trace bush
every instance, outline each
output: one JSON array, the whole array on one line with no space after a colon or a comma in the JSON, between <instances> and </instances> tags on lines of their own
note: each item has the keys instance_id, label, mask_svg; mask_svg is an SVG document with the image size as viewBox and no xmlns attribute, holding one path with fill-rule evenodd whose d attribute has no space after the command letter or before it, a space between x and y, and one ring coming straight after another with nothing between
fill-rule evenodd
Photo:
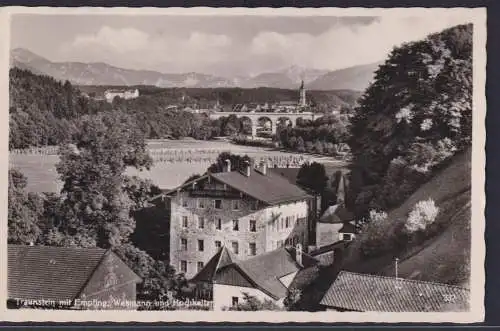
<instances>
[{"instance_id":1,"label":"bush","mask_svg":"<svg viewBox=\"0 0 500 331\"><path fill-rule=\"evenodd\" d=\"M409 215L404 226L404 231L409 235L413 234L417 232L424 232L430 224L433 224L438 214L439 210L432 199L428 199L417 203L409 214Z\"/></svg>"},{"instance_id":2,"label":"bush","mask_svg":"<svg viewBox=\"0 0 500 331\"><path fill-rule=\"evenodd\" d=\"M263 301L259 299L254 296L252 296L247 293L243 293L244 297L244 302L243 302L231 307L228 307L223 310L238 311L273 311L284 310L279 306L273 301L268 299L264 299Z\"/></svg>"},{"instance_id":3,"label":"bush","mask_svg":"<svg viewBox=\"0 0 500 331\"><path fill-rule=\"evenodd\" d=\"M366 224L362 230L363 233L361 245L361 251L365 257L371 257L379 255L391 249L393 244L391 239L387 232L388 226L388 217L387 213L382 211L370 210L368 218L365 220Z\"/></svg>"}]
</instances>

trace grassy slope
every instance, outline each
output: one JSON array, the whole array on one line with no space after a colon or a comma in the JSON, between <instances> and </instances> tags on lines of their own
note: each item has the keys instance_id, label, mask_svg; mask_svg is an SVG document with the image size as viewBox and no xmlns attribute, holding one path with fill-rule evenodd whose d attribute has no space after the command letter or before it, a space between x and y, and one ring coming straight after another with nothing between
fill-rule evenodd
<instances>
[{"instance_id":1,"label":"grassy slope","mask_svg":"<svg viewBox=\"0 0 500 331\"><path fill-rule=\"evenodd\" d=\"M407 249L403 252L390 252L378 258L366 260L359 255L359 244L363 239L363 235L350 246L344 264L344 269L360 272L373 273L385 275L394 275L393 259L397 256L400 260L399 267L399 273L401 277L454 284L466 286L469 280L470 236L471 213L470 208L471 166L471 151L469 150L464 153L455 156L451 163L428 182L420 187L404 204L389 213L389 221L387 228L388 238L393 232L397 223L405 221L409 212L417 202L432 198L440 209L435 223L440 227L435 235L422 244Z\"/></svg>"}]
</instances>

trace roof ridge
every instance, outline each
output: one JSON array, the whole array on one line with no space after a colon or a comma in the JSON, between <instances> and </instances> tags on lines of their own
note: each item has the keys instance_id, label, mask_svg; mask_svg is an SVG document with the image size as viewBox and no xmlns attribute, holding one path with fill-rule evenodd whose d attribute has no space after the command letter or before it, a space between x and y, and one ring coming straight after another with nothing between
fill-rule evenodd
<instances>
[{"instance_id":1,"label":"roof ridge","mask_svg":"<svg viewBox=\"0 0 500 331\"><path fill-rule=\"evenodd\" d=\"M448 284L446 283L442 283L412 279L398 277L398 278L394 277L379 275L371 274L367 274L354 272L342 270L339 275L339 277L341 273L359 275L367 277L378 278L391 279L395 280L396 279L405 281L410 282L428 284L444 286L454 288L470 291L470 289L463 287L455 285Z\"/></svg>"}]
</instances>

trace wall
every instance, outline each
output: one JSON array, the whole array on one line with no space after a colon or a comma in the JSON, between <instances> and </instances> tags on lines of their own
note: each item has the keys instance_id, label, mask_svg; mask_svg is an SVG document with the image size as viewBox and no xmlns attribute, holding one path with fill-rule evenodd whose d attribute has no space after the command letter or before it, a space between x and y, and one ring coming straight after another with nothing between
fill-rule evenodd
<instances>
[{"instance_id":1,"label":"wall","mask_svg":"<svg viewBox=\"0 0 500 331\"><path fill-rule=\"evenodd\" d=\"M251 207L255 200L248 198L240 198L236 199L222 198L222 209L218 210L213 207L214 198L202 198L190 197L189 192L181 191L170 199L171 214L170 257L171 264L180 273L180 261L185 259L188 263L186 277L191 278L197 273L197 262L207 263L217 251L215 241L220 241L232 250L232 241L238 242L239 250L238 259L246 259L251 257L249 250L249 243L256 243L256 254L260 254L266 251L266 241L265 236L266 230L264 221L267 216L266 210L261 208L255 211ZM188 242L188 251L181 250L181 238L186 238ZM250 220L257 220L256 232L250 232ZM232 228L234 219L239 219L239 230L234 232ZM198 251L198 239L204 240L204 252ZM240 205L238 210L232 210L232 200L238 200ZM211 189L223 189L219 184L213 183L205 187ZM182 228L182 220L185 215L188 219L188 228ZM222 230L216 230L216 222L219 217L222 221ZM200 229L197 224L200 218L204 219L204 228ZM205 208L198 208L199 199L205 203ZM183 201L187 201L187 206L183 207Z\"/></svg>"},{"instance_id":2,"label":"wall","mask_svg":"<svg viewBox=\"0 0 500 331\"><path fill-rule=\"evenodd\" d=\"M343 224L336 224L322 223L318 222L316 225L316 247L319 248L333 243L339 241L339 234L338 230L340 230L343 226Z\"/></svg>"},{"instance_id":3,"label":"wall","mask_svg":"<svg viewBox=\"0 0 500 331\"><path fill-rule=\"evenodd\" d=\"M256 255L278 248L277 243L293 237L302 238L303 247L307 247L307 242L304 242L304 233L307 241L307 230L308 226L307 217L307 200L282 205L266 207L261 202L257 210L252 210L252 206L256 203L255 199L244 196L212 180L199 186L205 190L215 190L225 191L232 194L236 194L235 198L192 197L185 189L171 195L170 202L171 215L170 234L170 263L177 271L181 272L181 260L187 261L187 267L186 278L192 278L198 271L197 264L201 261L205 265L217 251L214 241L220 241L232 250L232 241L238 242L239 250L238 259L242 260L250 258L249 243L256 243ZM279 215L279 222L285 223L285 217L294 217L293 220L300 219L296 224L290 219L289 227L273 227L270 222L274 215ZM215 209L212 202L216 199L222 200L222 210ZM239 220L239 231L233 231L232 227L234 218ZM250 220L256 220L256 232L250 232ZM183 251L181 245L181 238L187 238L187 251ZM239 210L232 210L232 200L239 200ZM204 240L204 252L198 251L198 240ZM216 222L219 217L222 221L222 230L216 230ZM184 228L182 224L183 217L188 217L188 227ZM204 219L204 229L197 227L200 218ZM199 208L199 200L204 202L205 208ZM187 205L183 206L184 201Z\"/></svg>"},{"instance_id":4,"label":"wall","mask_svg":"<svg viewBox=\"0 0 500 331\"><path fill-rule=\"evenodd\" d=\"M136 299L136 286L139 280L138 276L121 260L114 254L108 252L92 275L90 279L83 290L76 303L87 309L136 309L133 305ZM101 306L104 304L109 306Z\"/></svg>"},{"instance_id":5,"label":"wall","mask_svg":"<svg viewBox=\"0 0 500 331\"><path fill-rule=\"evenodd\" d=\"M244 303L244 299L243 293L248 293L248 294L257 298L262 301L267 300L271 300L278 304L278 305L283 306L283 299L275 300L269 296L258 289L245 287L241 287L228 285L214 284L213 292L214 306L214 310L219 311L232 305L232 297L238 297L240 303Z\"/></svg>"}]
</instances>

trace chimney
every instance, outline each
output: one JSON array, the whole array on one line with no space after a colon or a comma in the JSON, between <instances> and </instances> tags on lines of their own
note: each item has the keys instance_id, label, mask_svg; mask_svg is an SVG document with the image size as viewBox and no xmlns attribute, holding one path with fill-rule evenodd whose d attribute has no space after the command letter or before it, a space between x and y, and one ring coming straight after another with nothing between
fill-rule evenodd
<instances>
[{"instance_id":1,"label":"chimney","mask_svg":"<svg viewBox=\"0 0 500 331\"><path fill-rule=\"evenodd\" d=\"M245 162L245 175L248 177L250 177L251 168L250 163L247 159Z\"/></svg>"},{"instance_id":2,"label":"chimney","mask_svg":"<svg viewBox=\"0 0 500 331\"><path fill-rule=\"evenodd\" d=\"M260 167L260 172L264 175L268 174L267 173L267 163L263 161L262 160Z\"/></svg>"},{"instance_id":3,"label":"chimney","mask_svg":"<svg viewBox=\"0 0 500 331\"><path fill-rule=\"evenodd\" d=\"M299 242L296 246L295 251L296 249L296 260L297 264L298 264L302 267L303 267L302 260L302 246Z\"/></svg>"},{"instance_id":4,"label":"chimney","mask_svg":"<svg viewBox=\"0 0 500 331\"><path fill-rule=\"evenodd\" d=\"M226 159L225 161L226 165L226 172L231 172L231 163L230 159Z\"/></svg>"}]
</instances>

